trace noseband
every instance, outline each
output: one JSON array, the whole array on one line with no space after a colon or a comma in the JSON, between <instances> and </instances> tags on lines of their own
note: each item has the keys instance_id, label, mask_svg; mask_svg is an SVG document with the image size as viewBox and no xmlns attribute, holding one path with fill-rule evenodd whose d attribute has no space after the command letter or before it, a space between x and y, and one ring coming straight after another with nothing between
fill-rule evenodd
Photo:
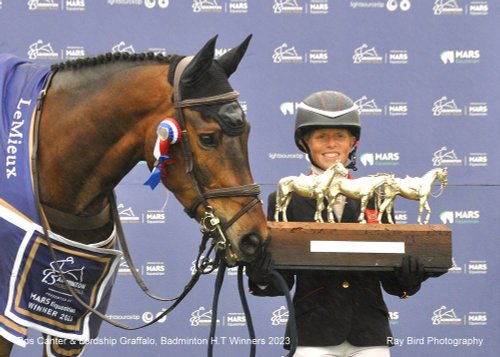
<instances>
[{"instance_id":1,"label":"noseband","mask_svg":"<svg viewBox=\"0 0 500 357\"><path fill-rule=\"evenodd\" d=\"M193 155L191 149L188 135L182 135L180 142L186 166L186 172L191 180L196 192L196 197L194 202L184 210L191 218L195 218L196 212L199 206L203 204L204 210L203 216L200 220L201 230L204 236L203 245L210 236L214 239L211 250L222 251L226 251L226 259L230 265L236 263L240 258L231 247L231 245L225 234L226 230L254 206L261 201L258 197L260 193L260 188L258 184L253 184L209 190L205 190L201 185L196 173ZM186 122L183 113L183 108L191 107L201 105L221 103L235 101L239 96L239 92L233 91L213 96L191 99L182 99L180 87L180 80L185 68L189 64L193 57L184 57L175 68L174 77L173 101L176 112L176 118L183 133L186 134ZM254 198L229 220L223 223L219 217L214 213L213 207L209 205L207 199L220 198L225 197L252 197ZM211 262L208 264L213 266L212 270L216 268L215 263ZM199 266L199 258L197 264Z\"/></svg>"}]
</instances>

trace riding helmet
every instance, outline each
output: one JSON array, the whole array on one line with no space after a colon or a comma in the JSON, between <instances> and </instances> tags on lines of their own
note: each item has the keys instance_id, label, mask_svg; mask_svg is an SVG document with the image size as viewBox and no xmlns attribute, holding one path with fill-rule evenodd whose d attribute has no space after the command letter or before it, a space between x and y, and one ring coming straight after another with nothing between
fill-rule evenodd
<instances>
[{"instance_id":1,"label":"riding helmet","mask_svg":"<svg viewBox=\"0 0 500 357\"><path fill-rule=\"evenodd\" d=\"M307 148L302 140L307 133L315 129L322 128L343 128L348 130L355 136L357 141L360 141L361 127L359 113L357 105L348 97L344 94L336 91L320 91L312 94L302 101L298 107L295 124L295 142L298 148L302 151L308 153L309 149ZM351 162L350 167L355 169L356 154L355 156L356 145L351 152L350 157Z\"/></svg>"}]
</instances>

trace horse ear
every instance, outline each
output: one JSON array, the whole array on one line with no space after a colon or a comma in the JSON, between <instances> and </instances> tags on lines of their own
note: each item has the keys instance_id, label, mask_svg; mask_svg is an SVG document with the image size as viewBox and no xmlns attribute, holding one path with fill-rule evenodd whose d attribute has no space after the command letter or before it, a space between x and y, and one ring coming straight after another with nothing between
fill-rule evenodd
<instances>
[{"instance_id":1,"label":"horse ear","mask_svg":"<svg viewBox=\"0 0 500 357\"><path fill-rule=\"evenodd\" d=\"M219 58L218 61L221 64L228 78L231 74L235 72L240 62L246 51L250 41L252 37L251 33L239 46L235 47L229 51Z\"/></svg>"},{"instance_id":2,"label":"horse ear","mask_svg":"<svg viewBox=\"0 0 500 357\"><path fill-rule=\"evenodd\" d=\"M216 35L206 43L203 47L194 57L185 69L183 73L181 78L181 82L185 85L196 82L211 66L213 61L215 50L215 45L218 35Z\"/></svg>"}]
</instances>

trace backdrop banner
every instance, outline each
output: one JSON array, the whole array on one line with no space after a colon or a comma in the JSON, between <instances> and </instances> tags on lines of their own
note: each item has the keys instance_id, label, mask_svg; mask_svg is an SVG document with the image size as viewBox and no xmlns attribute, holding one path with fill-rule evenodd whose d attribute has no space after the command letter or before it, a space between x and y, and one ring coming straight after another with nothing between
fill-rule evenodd
<instances>
[{"instance_id":1,"label":"backdrop banner","mask_svg":"<svg viewBox=\"0 0 500 357\"><path fill-rule=\"evenodd\" d=\"M361 110L362 132L355 178L385 171L398 177L421 176L433 168L448 167L449 184L439 197L430 197L431 224L445 224L453 231L453 268L444 276L426 281L417 295L405 300L386 295L394 337L392 357L497 356L500 349L499 328L500 289L498 284L500 236L500 222L497 205L500 199L500 147L499 132L500 102L498 98L500 40L500 3L492 0L179 0L0 0L0 53L9 53L44 65L111 52L151 52L193 55L212 36L219 34L217 57L242 41L250 32L253 36L250 46L231 82L252 125L249 146L250 163L255 181L262 185L262 199L275 190L279 178L309 172L308 159L294 146L293 131L296 109L301 100L318 90L339 90L353 99ZM118 185L117 194L120 215L137 269L157 295L176 297L191 277L201 236L197 223L187 217L171 193L160 186L153 191L143 184L151 173L142 162ZM215 273L202 277L193 291L170 315L148 328L128 332L103 323L98 337L89 341L84 355L113 357L130 356L201 356L207 354ZM251 353L247 322L238 297L236 269L228 269L220 299L214 355L243 356ZM170 305L147 298L137 286L126 263L121 259L107 314L121 323L137 326L150 321ZM283 344L288 312L284 297L264 298L248 297L257 336L257 356L284 356ZM398 224L417 223L418 202L396 198L395 213ZM26 348L14 347L12 357L41 356L43 341L40 333L30 329ZM437 182L432 193L440 192Z\"/></svg>"}]
</instances>

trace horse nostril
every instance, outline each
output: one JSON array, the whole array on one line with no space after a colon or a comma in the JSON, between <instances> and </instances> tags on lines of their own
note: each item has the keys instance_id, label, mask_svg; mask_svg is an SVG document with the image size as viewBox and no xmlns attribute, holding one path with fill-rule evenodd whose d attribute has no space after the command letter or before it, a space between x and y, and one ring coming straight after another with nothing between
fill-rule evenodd
<instances>
[{"instance_id":1,"label":"horse nostril","mask_svg":"<svg viewBox=\"0 0 500 357\"><path fill-rule=\"evenodd\" d=\"M243 236L240 242L240 249L243 253L244 254L248 256L252 256L255 255L260 245L262 240L260 235L255 233L250 233Z\"/></svg>"}]
</instances>

